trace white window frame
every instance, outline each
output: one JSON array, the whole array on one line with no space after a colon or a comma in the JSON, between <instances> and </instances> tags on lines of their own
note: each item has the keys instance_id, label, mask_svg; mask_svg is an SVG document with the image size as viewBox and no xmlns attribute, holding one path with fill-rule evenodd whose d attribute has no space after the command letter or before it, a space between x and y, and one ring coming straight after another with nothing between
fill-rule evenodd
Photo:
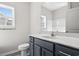
<instances>
[{"instance_id":1,"label":"white window frame","mask_svg":"<svg viewBox=\"0 0 79 59\"><path fill-rule=\"evenodd\" d=\"M47 21L46 16L42 15L41 16L41 25L42 31L46 31L47 29Z\"/></svg>"}]
</instances>

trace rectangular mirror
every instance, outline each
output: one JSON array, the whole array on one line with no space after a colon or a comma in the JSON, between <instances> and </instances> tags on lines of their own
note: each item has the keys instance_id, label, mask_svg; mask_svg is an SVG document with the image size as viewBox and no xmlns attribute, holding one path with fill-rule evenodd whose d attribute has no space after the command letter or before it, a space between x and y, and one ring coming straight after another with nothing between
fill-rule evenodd
<instances>
[{"instance_id":1,"label":"rectangular mirror","mask_svg":"<svg viewBox=\"0 0 79 59\"><path fill-rule=\"evenodd\" d=\"M66 32L70 33L68 32L73 33L79 33L79 25L78 27L79 23L78 24L79 20L79 7L73 7L72 2L43 2L41 5L41 22L42 26L41 24L42 31L48 31L59 32L63 32L68 33ZM79 4L78 2L77 5ZM74 3L76 3L75 1Z\"/></svg>"}]
</instances>

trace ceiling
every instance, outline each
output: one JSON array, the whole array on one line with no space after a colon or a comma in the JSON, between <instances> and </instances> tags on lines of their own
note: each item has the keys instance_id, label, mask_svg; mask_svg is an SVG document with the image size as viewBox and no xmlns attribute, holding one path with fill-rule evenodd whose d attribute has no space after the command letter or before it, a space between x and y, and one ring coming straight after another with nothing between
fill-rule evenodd
<instances>
[{"instance_id":1,"label":"ceiling","mask_svg":"<svg viewBox=\"0 0 79 59\"><path fill-rule=\"evenodd\" d=\"M67 2L45 2L41 5L44 5L42 6L52 11L62 7L65 6L67 6Z\"/></svg>"}]
</instances>

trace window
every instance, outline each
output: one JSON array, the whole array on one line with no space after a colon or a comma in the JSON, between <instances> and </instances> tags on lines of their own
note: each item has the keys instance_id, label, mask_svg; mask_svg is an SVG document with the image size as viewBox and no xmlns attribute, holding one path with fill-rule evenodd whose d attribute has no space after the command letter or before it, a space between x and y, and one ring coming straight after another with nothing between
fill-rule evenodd
<instances>
[{"instance_id":1,"label":"window","mask_svg":"<svg viewBox=\"0 0 79 59\"><path fill-rule=\"evenodd\" d=\"M14 8L10 6L0 4L0 29L14 29L15 27L15 21Z\"/></svg>"},{"instance_id":2,"label":"window","mask_svg":"<svg viewBox=\"0 0 79 59\"><path fill-rule=\"evenodd\" d=\"M41 16L41 26L43 31L46 31L47 27L47 25L46 16Z\"/></svg>"},{"instance_id":3,"label":"window","mask_svg":"<svg viewBox=\"0 0 79 59\"><path fill-rule=\"evenodd\" d=\"M66 32L66 28L65 21L66 23L65 18L59 18L54 20L53 21L53 31L56 32Z\"/></svg>"}]
</instances>

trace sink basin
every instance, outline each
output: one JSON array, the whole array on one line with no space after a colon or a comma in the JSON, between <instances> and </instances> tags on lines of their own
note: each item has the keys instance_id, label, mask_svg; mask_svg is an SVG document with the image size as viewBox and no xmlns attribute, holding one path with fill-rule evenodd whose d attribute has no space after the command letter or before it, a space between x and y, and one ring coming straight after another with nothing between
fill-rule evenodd
<instances>
[{"instance_id":1,"label":"sink basin","mask_svg":"<svg viewBox=\"0 0 79 59\"><path fill-rule=\"evenodd\" d=\"M53 38L55 37L53 36L41 36L43 37L52 39Z\"/></svg>"},{"instance_id":2,"label":"sink basin","mask_svg":"<svg viewBox=\"0 0 79 59\"><path fill-rule=\"evenodd\" d=\"M53 38L57 39L55 38L63 39L61 38L65 39L68 37L63 36L41 36L43 37L51 39L55 39Z\"/></svg>"}]
</instances>

